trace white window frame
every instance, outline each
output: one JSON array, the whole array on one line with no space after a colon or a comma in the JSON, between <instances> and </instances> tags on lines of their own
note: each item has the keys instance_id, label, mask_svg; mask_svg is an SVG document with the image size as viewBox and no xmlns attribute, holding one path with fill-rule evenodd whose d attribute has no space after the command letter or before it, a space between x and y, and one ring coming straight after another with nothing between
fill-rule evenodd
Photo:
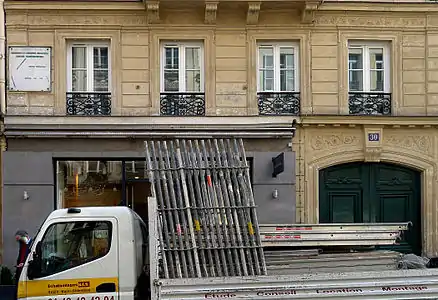
<instances>
[{"instance_id":1,"label":"white window frame","mask_svg":"<svg viewBox=\"0 0 438 300\"><path fill-rule=\"evenodd\" d=\"M299 43L293 42L284 42L280 43L257 43L257 70L256 68L257 75L257 92L291 93L300 93L300 67L299 63L300 59L299 47ZM294 77L295 81L294 84L295 90L291 91L280 91L280 51L281 47L294 48L294 66L295 64ZM264 47L272 47L274 51L274 90L261 90L260 83L260 68L261 64L260 59L260 49Z\"/></svg>"},{"instance_id":2,"label":"white window frame","mask_svg":"<svg viewBox=\"0 0 438 300\"><path fill-rule=\"evenodd\" d=\"M67 92L73 92L72 89L72 49L75 47L86 47L87 63L87 91L74 91L80 93L90 93L94 92L94 82L93 47L108 47L108 91L105 92L111 92L111 84L112 80L111 71L111 51L110 42L104 41L80 41L78 40L68 43L67 62ZM100 91L101 93L105 93L104 91ZM92 89L89 87L93 87Z\"/></svg>"},{"instance_id":3,"label":"white window frame","mask_svg":"<svg viewBox=\"0 0 438 300\"><path fill-rule=\"evenodd\" d=\"M361 42L349 41L348 44L347 65L348 81L348 88L349 92L354 93L391 93L391 69L390 44L383 42ZM370 48L383 48L383 62L384 84L383 91L371 91L370 86L371 79L370 78L371 71L370 66ZM350 49L362 49L363 57L363 91L349 91L350 81L350 76L349 59Z\"/></svg>"},{"instance_id":4,"label":"white window frame","mask_svg":"<svg viewBox=\"0 0 438 300\"><path fill-rule=\"evenodd\" d=\"M202 42L162 42L160 46L160 51L161 55L160 60L160 93L205 93L205 79L204 46ZM200 91L186 91L185 60L185 47L200 47ZM179 87L178 91L165 91L164 69L165 63L165 47L178 47L179 63L178 67L179 77Z\"/></svg>"}]
</instances>

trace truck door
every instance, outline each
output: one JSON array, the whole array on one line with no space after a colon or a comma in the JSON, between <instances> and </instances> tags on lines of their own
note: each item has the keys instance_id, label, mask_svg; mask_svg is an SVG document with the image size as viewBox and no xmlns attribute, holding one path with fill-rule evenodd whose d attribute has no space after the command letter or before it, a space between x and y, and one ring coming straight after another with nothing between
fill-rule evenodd
<instances>
[{"instance_id":1,"label":"truck door","mask_svg":"<svg viewBox=\"0 0 438 300\"><path fill-rule=\"evenodd\" d=\"M45 227L45 232L40 241L35 241L40 255L37 272L33 272L35 278L29 279L28 273L24 274L26 294L28 300L119 300L118 279L119 274L118 237L117 219L113 218L90 219L86 218L79 218L66 221L61 219L55 220Z\"/></svg>"}]
</instances>

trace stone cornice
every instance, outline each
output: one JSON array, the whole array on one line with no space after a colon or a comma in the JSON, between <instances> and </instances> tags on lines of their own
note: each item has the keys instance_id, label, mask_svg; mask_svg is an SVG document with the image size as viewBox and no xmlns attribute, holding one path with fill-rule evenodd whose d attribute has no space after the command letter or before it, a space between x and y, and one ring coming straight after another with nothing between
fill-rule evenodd
<instances>
[{"instance_id":1,"label":"stone cornice","mask_svg":"<svg viewBox=\"0 0 438 300\"><path fill-rule=\"evenodd\" d=\"M320 11L336 11L343 12L347 11L380 12L399 12L414 13L419 12L438 13L438 6L436 2L409 3L368 3L359 1L354 3L336 2L327 1L320 5L318 9Z\"/></svg>"},{"instance_id":2,"label":"stone cornice","mask_svg":"<svg viewBox=\"0 0 438 300\"><path fill-rule=\"evenodd\" d=\"M405 116L390 116L386 117L382 116L357 116L342 115L338 116L302 116L300 119L300 123L304 126L322 126L326 125L331 126L348 126L365 125L386 126L402 126L413 127L417 126L426 127L438 126L438 118L435 116L425 117L417 116L419 117Z\"/></svg>"},{"instance_id":3,"label":"stone cornice","mask_svg":"<svg viewBox=\"0 0 438 300\"><path fill-rule=\"evenodd\" d=\"M320 4L317 11L336 11L343 12L347 11L380 12L399 12L414 13L418 12L431 13L438 13L438 6L435 2L403 3L373 3L360 1L342 2L336 2L328 1L322 2L319 0L260 0L256 1L252 0L213 0L213 2L222 3L236 2L252 4L259 3L268 7L273 3L282 3L293 6L300 6L308 7L304 9L306 16L305 19L312 19L308 15L313 13L315 3ZM53 10L62 11L75 10L93 12L97 15L101 10L112 11L145 10L145 6L154 7L156 1L152 0L143 2L123 1L114 2L110 1L101 2L91 1L49 1L9 0L4 3L5 11L18 10L30 11L35 10L42 10L49 11ZM187 0L197 6L206 0ZM165 2L167 6L174 0L159 0ZM257 8L256 4L253 8Z\"/></svg>"},{"instance_id":4,"label":"stone cornice","mask_svg":"<svg viewBox=\"0 0 438 300\"><path fill-rule=\"evenodd\" d=\"M102 10L119 11L139 10L144 11L145 7L145 4L141 2L90 2L81 1L73 2L66 1L62 2L46 1L6 1L4 5L5 10L57 10L61 11L66 10L73 10L100 11Z\"/></svg>"},{"instance_id":5,"label":"stone cornice","mask_svg":"<svg viewBox=\"0 0 438 300\"><path fill-rule=\"evenodd\" d=\"M67 137L88 138L86 137L99 138L155 137L191 136L196 137L224 137L228 136L253 138L268 137L279 137L292 138L294 130L292 123L295 117L176 117L67 117L25 116L10 116L5 119L5 134L8 138L33 137L46 138Z\"/></svg>"}]
</instances>

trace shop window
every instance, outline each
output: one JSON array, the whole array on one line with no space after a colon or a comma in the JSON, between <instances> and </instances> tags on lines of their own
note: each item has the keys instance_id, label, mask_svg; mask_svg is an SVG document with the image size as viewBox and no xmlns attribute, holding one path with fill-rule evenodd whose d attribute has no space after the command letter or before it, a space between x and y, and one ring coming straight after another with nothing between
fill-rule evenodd
<instances>
[{"instance_id":1,"label":"shop window","mask_svg":"<svg viewBox=\"0 0 438 300\"><path fill-rule=\"evenodd\" d=\"M64 271L98 259L105 256L109 251L111 246L112 228L111 222L107 221L78 221L74 222L69 222L57 223L50 225L41 241L42 260L40 277L44 277Z\"/></svg>"},{"instance_id":2,"label":"shop window","mask_svg":"<svg viewBox=\"0 0 438 300\"><path fill-rule=\"evenodd\" d=\"M122 161L99 161L57 161L57 188L58 192L57 207L102 206L111 206L118 205L122 199Z\"/></svg>"}]
</instances>

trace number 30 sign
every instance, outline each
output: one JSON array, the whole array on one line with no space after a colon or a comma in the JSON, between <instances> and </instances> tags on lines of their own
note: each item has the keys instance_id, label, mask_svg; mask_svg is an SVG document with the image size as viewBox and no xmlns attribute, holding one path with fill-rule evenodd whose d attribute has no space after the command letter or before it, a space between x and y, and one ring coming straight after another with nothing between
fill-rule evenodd
<instances>
[{"instance_id":1,"label":"number 30 sign","mask_svg":"<svg viewBox=\"0 0 438 300\"><path fill-rule=\"evenodd\" d=\"M381 141L380 140L380 134L378 133L368 133L368 141L373 142Z\"/></svg>"}]
</instances>

